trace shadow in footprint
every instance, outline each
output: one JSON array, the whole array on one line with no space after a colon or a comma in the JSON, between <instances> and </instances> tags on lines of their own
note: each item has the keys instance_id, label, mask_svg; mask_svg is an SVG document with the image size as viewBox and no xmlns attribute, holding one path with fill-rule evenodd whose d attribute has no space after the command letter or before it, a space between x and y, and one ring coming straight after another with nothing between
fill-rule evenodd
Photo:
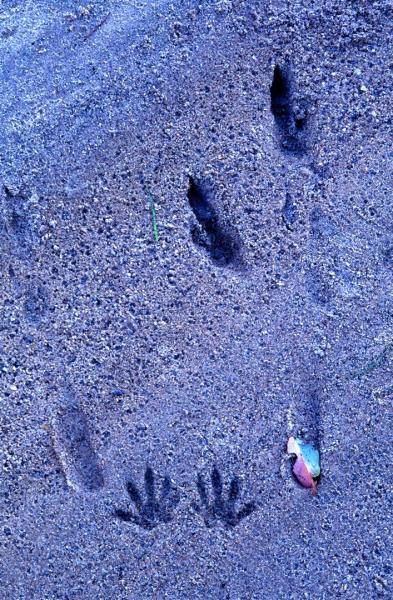
<instances>
[{"instance_id":1,"label":"shadow in footprint","mask_svg":"<svg viewBox=\"0 0 393 600\"><path fill-rule=\"evenodd\" d=\"M189 186L187 194L189 203L198 223L193 226L191 230L192 239L195 244L203 248L209 255L212 261L217 265L222 267L240 263L240 243L235 232L231 232L221 223L214 204L212 191L208 185L195 181L191 176L189 182Z\"/></svg>"},{"instance_id":2,"label":"shadow in footprint","mask_svg":"<svg viewBox=\"0 0 393 600\"><path fill-rule=\"evenodd\" d=\"M289 152L295 155L301 155L305 153L304 129L306 124L306 113L305 109L299 106L295 107L293 102L292 79L289 66L282 67L276 65L274 71L272 83L270 90L271 98L271 111L274 117L278 132L282 150Z\"/></svg>"}]
</instances>

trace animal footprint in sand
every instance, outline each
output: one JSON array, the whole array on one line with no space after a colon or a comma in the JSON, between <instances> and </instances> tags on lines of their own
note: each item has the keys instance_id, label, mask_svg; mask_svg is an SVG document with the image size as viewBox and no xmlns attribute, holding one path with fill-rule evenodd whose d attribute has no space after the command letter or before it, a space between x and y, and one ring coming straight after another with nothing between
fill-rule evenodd
<instances>
[{"instance_id":1,"label":"animal footprint in sand","mask_svg":"<svg viewBox=\"0 0 393 600\"><path fill-rule=\"evenodd\" d=\"M242 519L248 516L257 509L257 505L253 502L247 502L240 510L236 510L236 504L238 500L240 492L240 483L237 477L233 477L230 483L228 493L224 495L221 475L216 467L214 467L211 474L211 482L213 494L213 498L210 502L205 482L201 474L198 474L197 487L201 502L193 507L201 514L207 527L212 527L218 519L222 521L226 527L233 527L239 524Z\"/></svg>"},{"instance_id":2,"label":"animal footprint in sand","mask_svg":"<svg viewBox=\"0 0 393 600\"><path fill-rule=\"evenodd\" d=\"M136 512L117 509L114 514L121 520L127 522L132 522L145 529L150 530L154 528L161 523L167 523L171 521L173 517L173 511L180 499L180 495L168 476L165 476L162 483L159 498L157 498L155 490L155 477L152 469L147 467L145 473L144 481L145 493L145 501L142 497L137 487L133 481L127 481L126 488L128 493L132 501L135 506Z\"/></svg>"}]
</instances>

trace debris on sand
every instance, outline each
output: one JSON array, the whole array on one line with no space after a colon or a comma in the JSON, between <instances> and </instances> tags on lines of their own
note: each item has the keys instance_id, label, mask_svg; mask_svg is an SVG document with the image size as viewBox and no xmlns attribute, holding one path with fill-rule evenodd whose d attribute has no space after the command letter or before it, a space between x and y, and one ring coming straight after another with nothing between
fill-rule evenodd
<instances>
[{"instance_id":1,"label":"debris on sand","mask_svg":"<svg viewBox=\"0 0 393 600\"><path fill-rule=\"evenodd\" d=\"M320 464L319 451L314 448L312 444L306 443L299 438L290 437L287 444L287 450L288 454L296 456L296 460L293 466L293 473L301 485L307 488L311 488L312 494L316 495L317 492L316 479L320 474Z\"/></svg>"},{"instance_id":2,"label":"debris on sand","mask_svg":"<svg viewBox=\"0 0 393 600\"><path fill-rule=\"evenodd\" d=\"M109 12L95 27L86 34L83 40L84 41L86 41L94 35L109 19L111 15Z\"/></svg>"}]
</instances>

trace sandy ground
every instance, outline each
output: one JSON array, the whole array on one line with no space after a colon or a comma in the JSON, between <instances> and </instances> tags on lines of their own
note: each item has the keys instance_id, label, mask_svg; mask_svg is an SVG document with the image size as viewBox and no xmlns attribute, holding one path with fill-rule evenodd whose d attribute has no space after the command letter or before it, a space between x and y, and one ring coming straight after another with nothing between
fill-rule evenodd
<instances>
[{"instance_id":1,"label":"sandy ground","mask_svg":"<svg viewBox=\"0 0 393 600\"><path fill-rule=\"evenodd\" d=\"M0 6L1 99L0 104L0 265L1 273L0 392L1 444L0 521L0 597L6 600L132 600L149 599L310 600L392 598L392 511L391 424L393 387L392 38L393 9L390 2L310 1L291 2L223 1L37 2L3 0ZM285 447L289 435L300 435L320 448L322 473L316 498L294 480Z\"/></svg>"}]
</instances>

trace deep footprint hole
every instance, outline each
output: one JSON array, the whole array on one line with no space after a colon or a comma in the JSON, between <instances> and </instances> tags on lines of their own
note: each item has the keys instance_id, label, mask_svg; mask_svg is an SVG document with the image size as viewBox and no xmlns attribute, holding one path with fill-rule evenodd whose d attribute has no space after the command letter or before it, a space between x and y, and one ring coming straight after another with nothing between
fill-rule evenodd
<instances>
[{"instance_id":1,"label":"deep footprint hole","mask_svg":"<svg viewBox=\"0 0 393 600\"><path fill-rule=\"evenodd\" d=\"M304 131L306 124L306 115L305 110L295 109L293 102L292 77L288 66L281 67L280 65L275 65L272 82L270 89L271 103L271 111L274 117L278 133L281 149L295 155L301 155L305 152L304 141Z\"/></svg>"},{"instance_id":2,"label":"deep footprint hole","mask_svg":"<svg viewBox=\"0 0 393 600\"><path fill-rule=\"evenodd\" d=\"M221 222L214 204L214 200L212 191L209 186L190 177L187 195L189 204L195 216L199 226L194 226L191 230L192 238L195 244L205 249L214 263L219 266L226 266L238 262L240 250L240 245L236 238L228 232Z\"/></svg>"},{"instance_id":3,"label":"deep footprint hole","mask_svg":"<svg viewBox=\"0 0 393 600\"><path fill-rule=\"evenodd\" d=\"M273 79L270 91L271 93L271 110L274 117L279 126L282 127L288 124L291 110L290 107L290 82L288 76L280 66L276 65L274 70Z\"/></svg>"}]
</instances>

